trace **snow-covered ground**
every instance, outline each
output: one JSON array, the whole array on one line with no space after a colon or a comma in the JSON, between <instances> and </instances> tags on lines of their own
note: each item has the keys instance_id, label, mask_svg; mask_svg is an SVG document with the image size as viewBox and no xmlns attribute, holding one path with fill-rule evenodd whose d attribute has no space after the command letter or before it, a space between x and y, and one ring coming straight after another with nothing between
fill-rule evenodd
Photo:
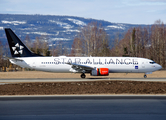
<instances>
[{"instance_id":1,"label":"snow-covered ground","mask_svg":"<svg viewBox=\"0 0 166 120\"><path fill-rule=\"evenodd\" d=\"M48 21L56 24L64 28L69 29L74 27L70 25L71 24L61 22L59 21L50 20Z\"/></svg>"},{"instance_id":2,"label":"snow-covered ground","mask_svg":"<svg viewBox=\"0 0 166 120\"><path fill-rule=\"evenodd\" d=\"M25 39L27 34L33 42L36 38L36 37L40 37L42 35L47 36L47 39L49 43L53 43L51 42L52 40L55 45L56 41L65 41L64 43L68 45L71 45L75 37L77 36L81 29L80 28L85 26L89 23L94 22L98 22L96 23L102 24L103 27L106 31L108 35L110 35L111 40L113 40L116 32L120 32L121 33L126 30L133 25L126 24L120 23L113 23L106 21L102 20L98 20L90 18L84 18L73 16L64 16L36 15L16 15L4 14L0 14L0 37L2 41L6 42L6 38L4 28L11 28L20 39Z\"/></svg>"},{"instance_id":3,"label":"snow-covered ground","mask_svg":"<svg viewBox=\"0 0 166 120\"><path fill-rule=\"evenodd\" d=\"M8 21L4 20L0 22L3 22L1 23L8 24L18 25L21 24L26 24L26 21Z\"/></svg>"},{"instance_id":4,"label":"snow-covered ground","mask_svg":"<svg viewBox=\"0 0 166 120\"><path fill-rule=\"evenodd\" d=\"M0 26L0 30L3 30L5 28L1 27Z\"/></svg>"},{"instance_id":5,"label":"snow-covered ground","mask_svg":"<svg viewBox=\"0 0 166 120\"><path fill-rule=\"evenodd\" d=\"M70 40L72 39L62 38L51 38L52 41L62 40L63 42L63 40L68 41L66 40Z\"/></svg>"},{"instance_id":6,"label":"snow-covered ground","mask_svg":"<svg viewBox=\"0 0 166 120\"><path fill-rule=\"evenodd\" d=\"M61 32L81 32L78 30L73 30L70 29L66 30Z\"/></svg>"},{"instance_id":7,"label":"snow-covered ground","mask_svg":"<svg viewBox=\"0 0 166 120\"><path fill-rule=\"evenodd\" d=\"M125 29L125 28L121 26L110 25L106 27L110 28L121 29Z\"/></svg>"},{"instance_id":8,"label":"snow-covered ground","mask_svg":"<svg viewBox=\"0 0 166 120\"><path fill-rule=\"evenodd\" d=\"M75 19L68 18L69 21L73 22L73 23L78 25L81 26L85 26L87 24L79 20Z\"/></svg>"},{"instance_id":9,"label":"snow-covered ground","mask_svg":"<svg viewBox=\"0 0 166 120\"><path fill-rule=\"evenodd\" d=\"M26 34L32 34L45 35L53 35L55 34L51 34L44 32L23 32Z\"/></svg>"}]
</instances>

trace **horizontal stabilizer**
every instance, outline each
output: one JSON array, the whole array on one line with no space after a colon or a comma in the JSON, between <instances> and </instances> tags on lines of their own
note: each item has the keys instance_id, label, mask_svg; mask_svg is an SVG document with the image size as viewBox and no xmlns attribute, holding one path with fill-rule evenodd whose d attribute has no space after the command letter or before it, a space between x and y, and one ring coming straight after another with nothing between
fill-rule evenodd
<instances>
[{"instance_id":1,"label":"horizontal stabilizer","mask_svg":"<svg viewBox=\"0 0 166 120\"><path fill-rule=\"evenodd\" d=\"M23 61L22 59L13 58L9 57L4 57L10 60L12 60Z\"/></svg>"}]
</instances>

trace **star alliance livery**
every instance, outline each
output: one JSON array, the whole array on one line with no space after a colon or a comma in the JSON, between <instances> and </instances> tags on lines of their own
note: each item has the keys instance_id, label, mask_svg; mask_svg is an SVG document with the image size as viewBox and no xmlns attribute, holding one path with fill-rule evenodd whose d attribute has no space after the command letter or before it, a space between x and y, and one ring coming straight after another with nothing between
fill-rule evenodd
<instances>
[{"instance_id":1,"label":"star alliance livery","mask_svg":"<svg viewBox=\"0 0 166 120\"><path fill-rule=\"evenodd\" d=\"M93 76L108 76L110 72L111 73L145 73L144 78L148 77L146 75L158 70L162 68L160 65L151 60L143 58L133 57L68 57L64 56L54 57L45 57L41 55L36 54L30 51L15 34L10 28L5 28L5 31L10 49L11 54L13 58L9 58L10 62L13 64L15 64L24 68L28 68L43 71L59 73L79 73L81 74L81 78L85 78L86 77L85 73L89 73Z\"/></svg>"}]
</instances>

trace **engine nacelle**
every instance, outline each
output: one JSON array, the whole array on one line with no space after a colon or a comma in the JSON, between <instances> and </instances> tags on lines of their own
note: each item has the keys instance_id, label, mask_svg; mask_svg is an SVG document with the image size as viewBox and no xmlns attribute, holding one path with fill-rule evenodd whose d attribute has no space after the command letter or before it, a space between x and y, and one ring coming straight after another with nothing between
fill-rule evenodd
<instances>
[{"instance_id":1,"label":"engine nacelle","mask_svg":"<svg viewBox=\"0 0 166 120\"><path fill-rule=\"evenodd\" d=\"M91 74L93 76L108 76L109 74L109 69L107 68L97 68L93 70L92 69Z\"/></svg>"}]
</instances>

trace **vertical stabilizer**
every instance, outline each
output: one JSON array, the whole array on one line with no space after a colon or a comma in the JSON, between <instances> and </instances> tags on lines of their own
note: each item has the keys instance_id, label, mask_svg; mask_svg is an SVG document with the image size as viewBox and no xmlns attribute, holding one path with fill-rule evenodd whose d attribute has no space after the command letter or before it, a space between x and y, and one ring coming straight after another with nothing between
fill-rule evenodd
<instances>
[{"instance_id":1,"label":"vertical stabilizer","mask_svg":"<svg viewBox=\"0 0 166 120\"><path fill-rule=\"evenodd\" d=\"M5 31L7 38L10 49L10 50L12 57L28 57L37 56L41 56L43 55L39 55L32 52L25 46L22 42L15 34L10 28L5 28Z\"/></svg>"}]
</instances>

